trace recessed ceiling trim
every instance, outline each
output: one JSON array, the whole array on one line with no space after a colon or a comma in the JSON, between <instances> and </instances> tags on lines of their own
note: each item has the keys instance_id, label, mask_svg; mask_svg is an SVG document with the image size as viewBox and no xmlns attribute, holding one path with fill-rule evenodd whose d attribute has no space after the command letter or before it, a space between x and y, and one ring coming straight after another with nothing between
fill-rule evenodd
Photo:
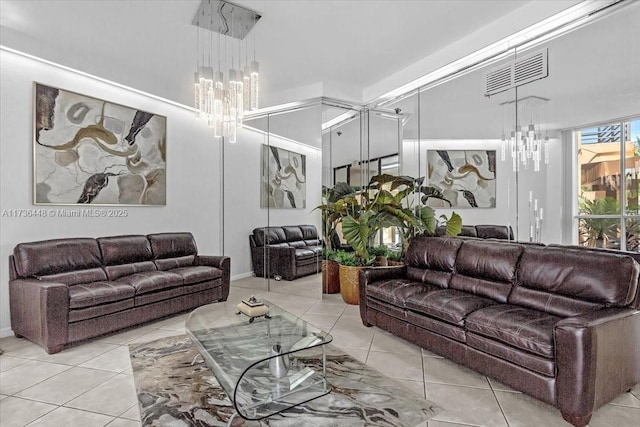
<instances>
[{"instance_id":1,"label":"recessed ceiling trim","mask_svg":"<svg viewBox=\"0 0 640 427\"><path fill-rule=\"evenodd\" d=\"M578 26L599 18L598 14L606 9L613 10L615 6L620 6L626 0L586 0L561 12L468 55L378 97L368 102L366 107L373 108L385 105L399 100L418 90L434 86L464 72L475 68L480 65L485 65L492 60L517 48L529 45L538 39L550 34L557 35L573 29Z\"/></svg>"}]
</instances>

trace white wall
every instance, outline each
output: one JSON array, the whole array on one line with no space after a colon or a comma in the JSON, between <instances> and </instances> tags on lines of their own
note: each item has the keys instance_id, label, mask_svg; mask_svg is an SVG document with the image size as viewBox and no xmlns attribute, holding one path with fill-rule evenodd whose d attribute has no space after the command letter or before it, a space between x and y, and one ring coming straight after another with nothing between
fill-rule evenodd
<instances>
[{"instance_id":1,"label":"white wall","mask_svg":"<svg viewBox=\"0 0 640 427\"><path fill-rule=\"evenodd\" d=\"M8 291L8 257L17 243L54 238L87 236L92 237L123 234L144 234L168 231L192 231L201 254L220 254L222 248L221 231L221 159L220 146L213 140L209 129L196 119L192 111L158 99L53 65L1 50L0 55L0 174L1 181L0 210L31 210L44 208L48 211L53 206L36 206L32 205L33 171L33 82L37 81L52 86L88 95L162 115L167 118L167 205L160 207L124 207L127 217L103 218L19 217L1 216L0 224L0 337L10 334L10 321ZM78 208L76 206L58 206L61 210Z\"/></svg>"},{"instance_id":2,"label":"white wall","mask_svg":"<svg viewBox=\"0 0 640 427\"><path fill-rule=\"evenodd\" d=\"M232 257L231 274L233 279L251 276L253 272L249 242L249 236L254 228L268 226L310 224L315 225L320 233L321 217L320 212L313 209L321 203L322 157L321 150L295 141L249 129L239 129L237 143L225 145L224 154L224 180L225 184L224 201L224 254ZM262 144L267 144L306 155L307 180L306 185L306 209L268 209L260 207L260 182L262 151Z\"/></svg>"}]
</instances>

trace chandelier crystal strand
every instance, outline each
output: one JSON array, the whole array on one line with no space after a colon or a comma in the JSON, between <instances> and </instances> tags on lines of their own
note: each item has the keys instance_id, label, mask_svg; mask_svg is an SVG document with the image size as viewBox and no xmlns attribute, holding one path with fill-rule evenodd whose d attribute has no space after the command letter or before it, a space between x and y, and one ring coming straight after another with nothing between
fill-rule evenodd
<instances>
[{"instance_id":1,"label":"chandelier crystal strand","mask_svg":"<svg viewBox=\"0 0 640 427\"><path fill-rule=\"evenodd\" d=\"M237 122L237 126L241 126L242 124L244 113L244 89L243 74L241 64L241 43L238 38L238 66L237 73L236 96L236 104ZM240 17L240 26L242 30L242 17Z\"/></svg>"},{"instance_id":2,"label":"chandelier crystal strand","mask_svg":"<svg viewBox=\"0 0 640 427\"><path fill-rule=\"evenodd\" d=\"M259 64L256 60L255 51L256 53L256 45L255 32L253 38L254 43L253 46L253 60L251 63L251 74L250 79L251 89L250 93L251 103L251 110L257 110L259 107L259 101L258 97L259 89Z\"/></svg>"},{"instance_id":3,"label":"chandelier crystal strand","mask_svg":"<svg viewBox=\"0 0 640 427\"><path fill-rule=\"evenodd\" d=\"M251 71L249 66L248 55L248 42L245 38L245 65L243 71L243 103L246 109L251 109Z\"/></svg>"},{"instance_id":4,"label":"chandelier crystal strand","mask_svg":"<svg viewBox=\"0 0 640 427\"><path fill-rule=\"evenodd\" d=\"M242 52L241 40L246 38L253 27L261 17L251 10L220 0L203 0L192 24L198 27L196 34L196 71L194 75L194 105L197 115L205 121L213 130L214 138L225 138L232 143L236 142L237 134L237 127L241 126L245 109L258 109L258 65L255 59L255 36L254 40L254 60L249 67L248 54L248 44L245 45L245 73L242 72L241 50ZM228 48L227 37L238 38L237 48L238 62L235 61L236 49L232 39ZM217 51L214 46L213 32L217 33ZM212 66L216 54L219 62L215 70ZM209 31L209 39L207 44L206 33L202 33L201 28ZM208 51L208 59L205 63L205 55ZM225 77L225 67L228 73ZM226 37L222 41L221 36Z\"/></svg>"},{"instance_id":5,"label":"chandelier crystal strand","mask_svg":"<svg viewBox=\"0 0 640 427\"><path fill-rule=\"evenodd\" d=\"M549 139L547 133L547 123L545 122L545 135L543 138L542 128L543 120L546 120L548 99L535 96L530 96L520 100L514 101L508 101L501 104L503 107L515 104L517 122L514 129L510 133L510 139L506 138L503 124L502 149L502 160L506 161L506 152L510 151L512 159L512 168L514 172L519 171L521 165L524 169L528 169L530 164L533 164L533 170L537 172L541 170L540 166L542 162L548 165L550 156L549 149ZM529 124L523 127L520 120L529 117ZM545 108L545 113L543 118L542 103Z\"/></svg>"},{"instance_id":6,"label":"chandelier crystal strand","mask_svg":"<svg viewBox=\"0 0 640 427\"><path fill-rule=\"evenodd\" d=\"M234 51L233 46L231 46L231 67L228 73L228 84L227 88L229 99L229 111L227 119L228 130L226 134L231 144L236 142L237 112L237 90L238 78L236 68L235 70ZM234 26L233 11L233 7L231 10L231 34L233 35ZM227 52L227 48L226 50L227 42L225 38L225 55Z\"/></svg>"}]
</instances>

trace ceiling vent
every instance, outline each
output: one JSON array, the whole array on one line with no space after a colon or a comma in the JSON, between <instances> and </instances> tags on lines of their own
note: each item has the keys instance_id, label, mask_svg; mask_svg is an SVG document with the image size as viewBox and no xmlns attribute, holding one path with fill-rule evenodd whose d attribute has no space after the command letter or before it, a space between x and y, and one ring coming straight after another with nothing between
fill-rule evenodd
<instances>
[{"instance_id":1,"label":"ceiling vent","mask_svg":"<svg viewBox=\"0 0 640 427\"><path fill-rule=\"evenodd\" d=\"M544 78L548 76L548 49L546 48L495 68L487 72L486 77L486 89L485 96L489 96Z\"/></svg>"}]
</instances>

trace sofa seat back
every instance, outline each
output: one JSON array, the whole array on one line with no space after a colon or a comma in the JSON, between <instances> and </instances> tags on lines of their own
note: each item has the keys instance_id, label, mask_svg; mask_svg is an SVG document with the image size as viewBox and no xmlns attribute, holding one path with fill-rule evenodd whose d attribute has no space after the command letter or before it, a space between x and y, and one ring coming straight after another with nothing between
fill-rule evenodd
<instances>
[{"instance_id":1,"label":"sofa seat back","mask_svg":"<svg viewBox=\"0 0 640 427\"><path fill-rule=\"evenodd\" d=\"M156 234L151 234L147 236L150 243L155 263L158 270L171 270L169 269L184 267L193 265L197 252L197 248L194 237L191 233L160 233Z\"/></svg>"},{"instance_id":2,"label":"sofa seat back","mask_svg":"<svg viewBox=\"0 0 640 427\"><path fill-rule=\"evenodd\" d=\"M515 281L518 262L523 250L522 246L513 244L497 244L493 242L481 240L464 240L457 255L455 266L456 273L452 277L448 287L491 299L502 303L506 303Z\"/></svg>"},{"instance_id":3,"label":"sofa seat back","mask_svg":"<svg viewBox=\"0 0 640 427\"><path fill-rule=\"evenodd\" d=\"M127 236L114 236L98 238L97 241L101 251L105 271L109 280L116 280L122 277L137 273L152 271L157 270L153 260L153 255L150 243L146 236L140 235L129 235Z\"/></svg>"},{"instance_id":4,"label":"sofa seat back","mask_svg":"<svg viewBox=\"0 0 640 427\"><path fill-rule=\"evenodd\" d=\"M511 226L501 225L463 225L461 231L458 236L465 237L473 237L483 239L489 239L489 238L505 240L514 240L514 234ZM439 236L445 236L446 231L446 227L442 226L437 226L434 235Z\"/></svg>"},{"instance_id":5,"label":"sofa seat back","mask_svg":"<svg viewBox=\"0 0 640 427\"><path fill-rule=\"evenodd\" d=\"M275 226L263 227L254 229L250 240L251 244L257 247L269 246L274 247L291 247L298 248L322 247L322 243L318 235L316 227L312 225L298 225L294 226Z\"/></svg>"},{"instance_id":6,"label":"sofa seat back","mask_svg":"<svg viewBox=\"0 0 640 427\"><path fill-rule=\"evenodd\" d=\"M454 272L454 268L457 255L463 241L460 239L454 239L443 237L418 237L413 240L408 249L405 258L407 266L407 278L415 281L437 286L441 288L447 288Z\"/></svg>"},{"instance_id":7,"label":"sofa seat back","mask_svg":"<svg viewBox=\"0 0 640 427\"><path fill-rule=\"evenodd\" d=\"M509 298L509 303L531 308L557 316L568 317L608 307L622 307L629 306L636 296L640 265L628 256L619 254L547 247L526 246L519 264L516 284ZM610 268L615 265L615 269Z\"/></svg>"},{"instance_id":8,"label":"sofa seat back","mask_svg":"<svg viewBox=\"0 0 640 427\"><path fill-rule=\"evenodd\" d=\"M277 245L284 244L288 246L287 242L287 238L284 231L282 227L272 226L267 227L263 227L257 228L253 230L253 242L256 247L262 247L272 245Z\"/></svg>"},{"instance_id":9,"label":"sofa seat back","mask_svg":"<svg viewBox=\"0 0 640 427\"><path fill-rule=\"evenodd\" d=\"M21 243L14 248L14 263L18 277L23 278L36 278L71 285L107 280L107 276L102 268L101 253L98 245L95 239L85 238L71 238L69 239L57 239L37 242Z\"/></svg>"}]
</instances>

